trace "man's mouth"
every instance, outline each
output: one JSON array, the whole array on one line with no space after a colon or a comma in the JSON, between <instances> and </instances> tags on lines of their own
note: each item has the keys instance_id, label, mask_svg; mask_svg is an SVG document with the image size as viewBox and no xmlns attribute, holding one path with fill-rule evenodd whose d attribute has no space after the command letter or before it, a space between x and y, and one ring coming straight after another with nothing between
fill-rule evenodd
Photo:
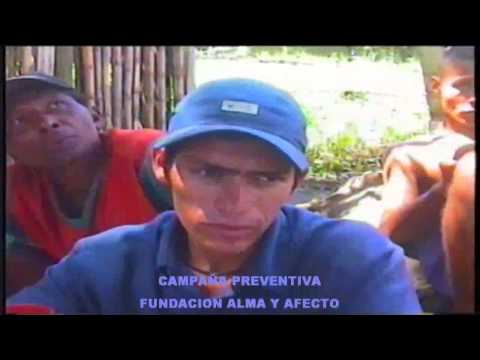
<instances>
[{"instance_id":1,"label":"man's mouth","mask_svg":"<svg viewBox=\"0 0 480 360\"><path fill-rule=\"evenodd\" d=\"M475 109L473 105L469 103L464 103L466 104L462 104L457 107L457 112L461 114L471 113L475 112Z\"/></svg>"},{"instance_id":2,"label":"man's mouth","mask_svg":"<svg viewBox=\"0 0 480 360\"><path fill-rule=\"evenodd\" d=\"M64 136L62 137L55 138L51 139L48 139L51 141L47 142L52 146L54 147L61 146L68 143L69 142L75 137L73 136Z\"/></svg>"},{"instance_id":3,"label":"man's mouth","mask_svg":"<svg viewBox=\"0 0 480 360\"><path fill-rule=\"evenodd\" d=\"M224 237L240 237L245 236L252 232L253 229L252 226L242 225L235 225L219 223L207 223L202 225L207 229L213 232Z\"/></svg>"}]
</instances>

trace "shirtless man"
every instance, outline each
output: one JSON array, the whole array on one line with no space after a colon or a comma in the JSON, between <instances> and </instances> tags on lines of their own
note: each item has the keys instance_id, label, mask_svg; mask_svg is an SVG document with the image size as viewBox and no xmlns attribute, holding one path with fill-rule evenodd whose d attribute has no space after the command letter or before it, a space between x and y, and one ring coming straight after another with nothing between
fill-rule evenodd
<instances>
[{"instance_id":1,"label":"shirtless man","mask_svg":"<svg viewBox=\"0 0 480 360\"><path fill-rule=\"evenodd\" d=\"M474 241L473 226L474 218L473 205L475 160L474 147L475 136L474 59L474 47L451 47L444 50L440 75L432 78L432 91L439 96L441 108L444 115L442 126L428 141L419 141L406 143L392 149L385 158L384 173L384 211L380 227L381 232L403 247L407 255L419 260L426 277L436 293L452 301L454 312L472 312L474 302L473 295L474 273L473 263Z\"/></svg>"}]
</instances>

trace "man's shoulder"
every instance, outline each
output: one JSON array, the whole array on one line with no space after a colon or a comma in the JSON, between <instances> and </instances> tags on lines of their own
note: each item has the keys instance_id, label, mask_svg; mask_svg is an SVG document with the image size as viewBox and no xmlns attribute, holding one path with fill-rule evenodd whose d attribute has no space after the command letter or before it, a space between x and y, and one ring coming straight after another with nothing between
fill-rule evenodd
<instances>
[{"instance_id":1,"label":"man's shoulder","mask_svg":"<svg viewBox=\"0 0 480 360\"><path fill-rule=\"evenodd\" d=\"M33 170L30 168L22 164L18 163L13 163L7 167L6 176L7 174L7 182L9 181L16 182L14 183L20 182L31 181L32 179L37 177L31 175L33 175Z\"/></svg>"},{"instance_id":2,"label":"man's shoulder","mask_svg":"<svg viewBox=\"0 0 480 360\"><path fill-rule=\"evenodd\" d=\"M384 153L383 158L385 161L392 157L399 161L406 159L405 155L422 158L431 153L436 154L446 152L454 154L457 149L466 146L470 146L475 143L469 138L461 134L450 132L444 132L440 133L435 133L422 135L405 142L390 146Z\"/></svg>"},{"instance_id":3,"label":"man's shoulder","mask_svg":"<svg viewBox=\"0 0 480 360\"><path fill-rule=\"evenodd\" d=\"M36 199L44 195L48 188L48 179L45 174L45 173L39 170L35 170L22 164L16 163L7 167L6 175L7 197L7 206L10 211L17 201L25 201L25 199Z\"/></svg>"},{"instance_id":4,"label":"man's shoulder","mask_svg":"<svg viewBox=\"0 0 480 360\"><path fill-rule=\"evenodd\" d=\"M165 132L160 130L152 129L133 130L115 129L110 129L105 135L106 138L113 142L113 145L122 144L149 144L154 141L165 136Z\"/></svg>"},{"instance_id":5,"label":"man's shoulder","mask_svg":"<svg viewBox=\"0 0 480 360\"><path fill-rule=\"evenodd\" d=\"M282 210L286 216L288 226L294 240L300 248L302 253L314 257L324 259L328 261L334 259L337 264L345 260L347 264L351 264L358 260L372 259L388 252L401 251L396 245L370 225L359 221L336 219L327 218L318 214L310 212L306 210L293 207L286 207Z\"/></svg>"},{"instance_id":6,"label":"man's shoulder","mask_svg":"<svg viewBox=\"0 0 480 360\"><path fill-rule=\"evenodd\" d=\"M148 155L151 148L155 141L165 136L165 131L151 129L137 130L133 130L111 129L101 137L106 145L107 150L110 155L118 164L123 163L123 167L128 163L133 164L138 171L145 159L149 157Z\"/></svg>"},{"instance_id":7,"label":"man's shoulder","mask_svg":"<svg viewBox=\"0 0 480 360\"><path fill-rule=\"evenodd\" d=\"M166 223L170 222L172 216L171 212L165 212L147 223L136 225L125 225L113 228L105 231L82 239L77 242L72 250L72 255L81 254L93 254L97 257L101 257L108 256L109 258L113 257L148 254L154 249L158 247L157 243L160 237L159 235Z\"/></svg>"}]
</instances>

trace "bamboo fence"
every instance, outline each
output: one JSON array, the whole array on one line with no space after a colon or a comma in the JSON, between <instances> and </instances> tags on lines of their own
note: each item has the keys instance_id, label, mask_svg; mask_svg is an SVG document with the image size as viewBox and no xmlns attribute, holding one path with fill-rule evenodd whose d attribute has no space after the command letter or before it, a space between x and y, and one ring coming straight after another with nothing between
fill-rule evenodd
<instances>
[{"instance_id":1,"label":"bamboo fence","mask_svg":"<svg viewBox=\"0 0 480 360\"><path fill-rule=\"evenodd\" d=\"M87 101L88 105L103 115L109 128L118 128L129 129L148 128L165 129L168 125L167 121L177 103L194 88L194 75L195 49L191 47L133 46L83 46L79 47L69 46L9 46L6 51L6 78L37 72L41 72L61 78L81 92Z\"/></svg>"}]
</instances>

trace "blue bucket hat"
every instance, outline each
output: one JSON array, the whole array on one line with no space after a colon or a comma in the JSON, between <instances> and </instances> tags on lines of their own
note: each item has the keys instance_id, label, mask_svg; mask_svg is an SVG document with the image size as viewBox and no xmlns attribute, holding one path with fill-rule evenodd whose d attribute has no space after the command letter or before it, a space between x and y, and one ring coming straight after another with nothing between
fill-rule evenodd
<instances>
[{"instance_id":1,"label":"blue bucket hat","mask_svg":"<svg viewBox=\"0 0 480 360\"><path fill-rule=\"evenodd\" d=\"M226 132L247 135L260 140L270 145L282 154L302 173L307 172L309 166L305 153L307 143L305 117L300 107L289 94L268 84L259 81L246 79L228 79L209 82L201 86L184 98L178 105L170 121L167 136L156 143L153 149L162 149L200 136Z\"/></svg>"}]
</instances>

